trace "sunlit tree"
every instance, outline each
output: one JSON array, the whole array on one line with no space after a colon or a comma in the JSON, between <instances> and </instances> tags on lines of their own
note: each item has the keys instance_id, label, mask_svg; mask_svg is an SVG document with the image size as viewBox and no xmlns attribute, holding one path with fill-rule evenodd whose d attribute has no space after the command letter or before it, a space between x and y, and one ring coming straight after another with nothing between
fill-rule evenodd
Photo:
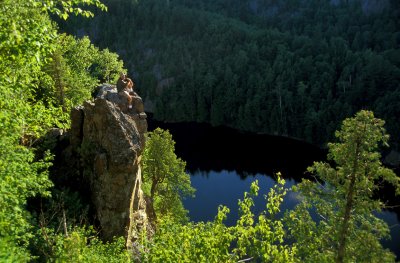
<instances>
[{"instance_id":1,"label":"sunlit tree","mask_svg":"<svg viewBox=\"0 0 400 263\"><path fill-rule=\"evenodd\" d=\"M301 257L306 262L394 262L395 256L388 250L381 247L380 240L389 237L389 230L387 224L375 215L384 207L384 203L373 195L383 180L395 185L398 193L400 189L399 179L392 170L382 166L377 148L380 143L386 144L389 137L385 132L383 121L374 117L373 113L369 111L361 111L352 118L348 118L344 121L340 130L336 132L338 142L329 144L329 159L337 163L334 167L324 162L317 162L308 169L316 178L316 182L305 180L296 187L303 199L300 205L289 214L289 228L298 245ZM315 211L318 218L313 218L309 211Z\"/></svg>"},{"instance_id":2,"label":"sunlit tree","mask_svg":"<svg viewBox=\"0 0 400 263\"><path fill-rule=\"evenodd\" d=\"M191 185L190 179L190 175L185 172L186 163L175 155L175 144L169 131L158 128L149 133L147 139L142 161L143 169L143 179L146 191L150 198L150 202L158 216L165 215L171 215L178 219L182 219L186 218L186 211L183 206L182 202L182 198L193 195L195 190Z\"/></svg>"},{"instance_id":3,"label":"sunlit tree","mask_svg":"<svg viewBox=\"0 0 400 263\"><path fill-rule=\"evenodd\" d=\"M36 100L34 95L37 89L38 77L42 74L41 68L49 59L54 49L54 45L57 34L54 26L49 17L50 12L65 18L71 13L79 13L85 16L93 15L85 9L85 5L95 5L104 9L104 5L97 0L60 1L10 0L0 1L0 137L0 257L3 262L21 262L28 261L30 257L27 246L32 235L30 221L31 217L26 208L27 198L37 195L49 195L48 189L51 185L47 175L47 169L50 165L51 158L49 154L38 157L32 147L38 137L42 136L50 127L57 126L64 129L67 116L61 112L59 108L46 105L40 100Z\"/></svg>"}]
</instances>

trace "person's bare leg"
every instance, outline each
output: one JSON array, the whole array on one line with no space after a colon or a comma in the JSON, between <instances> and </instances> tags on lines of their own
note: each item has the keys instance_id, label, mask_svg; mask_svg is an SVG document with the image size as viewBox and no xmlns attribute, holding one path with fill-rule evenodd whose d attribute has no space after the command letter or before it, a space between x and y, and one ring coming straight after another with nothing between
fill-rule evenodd
<instances>
[{"instance_id":1,"label":"person's bare leg","mask_svg":"<svg viewBox=\"0 0 400 263\"><path fill-rule=\"evenodd\" d=\"M131 109L132 107L132 97L130 96L127 97L128 101L128 109Z\"/></svg>"}]
</instances>

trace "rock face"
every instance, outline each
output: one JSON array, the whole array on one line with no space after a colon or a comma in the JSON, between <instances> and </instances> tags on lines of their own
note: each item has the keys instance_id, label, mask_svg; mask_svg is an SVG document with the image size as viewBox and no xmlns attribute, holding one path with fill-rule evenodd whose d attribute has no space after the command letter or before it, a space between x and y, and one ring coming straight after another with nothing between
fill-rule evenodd
<instances>
[{"instance_id":1,"label":"rock face","mask_svg":"<svg viewBox=\"0 0 400 263\"><path fill-rule=\"evenodd\" d=\"M146 205L141 187L140 159L145 143L144 134L147 130L147 123L141 98L137 96L134 100L134 107L128 111L126 104L117 93L115 87L108 85L104 85L98 88L98 94L94 102L85 102L83 106L73 110L71 114L72 121L71 125L70 140L73 151L79 154L83 175L89 180L92 201L100 223L103 240L111 240L115 236L124 236L128 238L127 244L131 246L140 231L150 228L145 209Z\"/></svg>"}]
</instances>

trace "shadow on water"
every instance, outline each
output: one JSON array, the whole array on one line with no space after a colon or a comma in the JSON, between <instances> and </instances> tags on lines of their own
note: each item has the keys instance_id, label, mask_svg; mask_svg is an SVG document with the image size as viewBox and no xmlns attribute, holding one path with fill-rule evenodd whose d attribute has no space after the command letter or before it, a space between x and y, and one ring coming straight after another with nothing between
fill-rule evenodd
<instances>
[{"instance_id":1,"label":"shadow on water","mask_svg":"<svg viewBox=\"0 0 400 263\"><path fill-rule=\"evenodd\" d=\"M191 175L192 186L196 188L196 198L184 200L184 205L189 211L189 216L193 222L214 220L219 205L224 205L230 208L230 213L226 222L229 226L235 224L238 217L238 199L243 199L243 192L249 191L251 182L258 179L260 188L260 194L255 200L255 214L262 211L265 207L265 201L264 196L275 183L274 174L280 172L285 179L288 187L300 182L302 178L309 177L305 172L308 166L312 165L314 161L325 161L327 151L302 141L277 136L254 134L239 131L225 127L213 127L208 124L202 124L190 122L186 123L167 123L155 121L150 118L148 122L150 131L158 127L169 130L175 142L176 154L187 162L187 170ZM398 259L400 259L400 207L378 213L379 217L387 222L391 231L392 240L383 241L383 245L396 253ZM394 189L385 186L379 193L380 198L390 205L399 204L399 198L393 196ZM292 209L299 202L296 193L289 192L282 206L282 210Z\"/></svg>"},{"instance_id":2,"label":"shadow on water","mask_svg":"<svg viewBox=\"0 0 400 263\"><path fill-rule=\"evenodd\" d=\"M190 123L165 123L153 121L149 121L149 130L159 127L170 130L176 143L176 152L178 156L187 162L187 169L191 174L199 169L202 171L223 171L221 170L235 171L243 179L250 175L254 175L259 173L266 174L274 174L280 171L284 177L300 181L305 175L306 168L316 161L323 160L326 152L314 146L307 143L278 136L253 134L239 131L225 127L212 127L208 124Z\"/></svg>"}]
</instances>

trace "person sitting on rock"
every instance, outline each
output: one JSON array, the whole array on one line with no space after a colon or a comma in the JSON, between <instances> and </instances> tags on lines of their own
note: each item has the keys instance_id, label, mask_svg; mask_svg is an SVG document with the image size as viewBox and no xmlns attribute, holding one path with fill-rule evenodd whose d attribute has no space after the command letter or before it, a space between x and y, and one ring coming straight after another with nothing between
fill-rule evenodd
<instances>
[{"instance_id":1,"label":"person sitting on rock","mask_svg":"<svg viewBox=\"0 0 400 263\"><path fill-rule=\"evenodd\" d=\"M121 96L126 98L128 102L128 109L131 109L132 107L132 98L134 97L134 93L133 89L134 85L133 81L129 78L124 77L126 78L125 79L121 81L124 83L124 87L123 88L119 93Z\"/></svg>"},{"instance_id":2,"label":"person sitting on rock","mask_svg":"<svg viewBox=\"0 0 400 263\"><path fill-rule=\"evenodd\" d=\"M122 72L121 71L120 76L118 80L116 86L118 94L119 93L124 89L127 83L126 82L126 74Z\"/></svg>"}]
</instances>

